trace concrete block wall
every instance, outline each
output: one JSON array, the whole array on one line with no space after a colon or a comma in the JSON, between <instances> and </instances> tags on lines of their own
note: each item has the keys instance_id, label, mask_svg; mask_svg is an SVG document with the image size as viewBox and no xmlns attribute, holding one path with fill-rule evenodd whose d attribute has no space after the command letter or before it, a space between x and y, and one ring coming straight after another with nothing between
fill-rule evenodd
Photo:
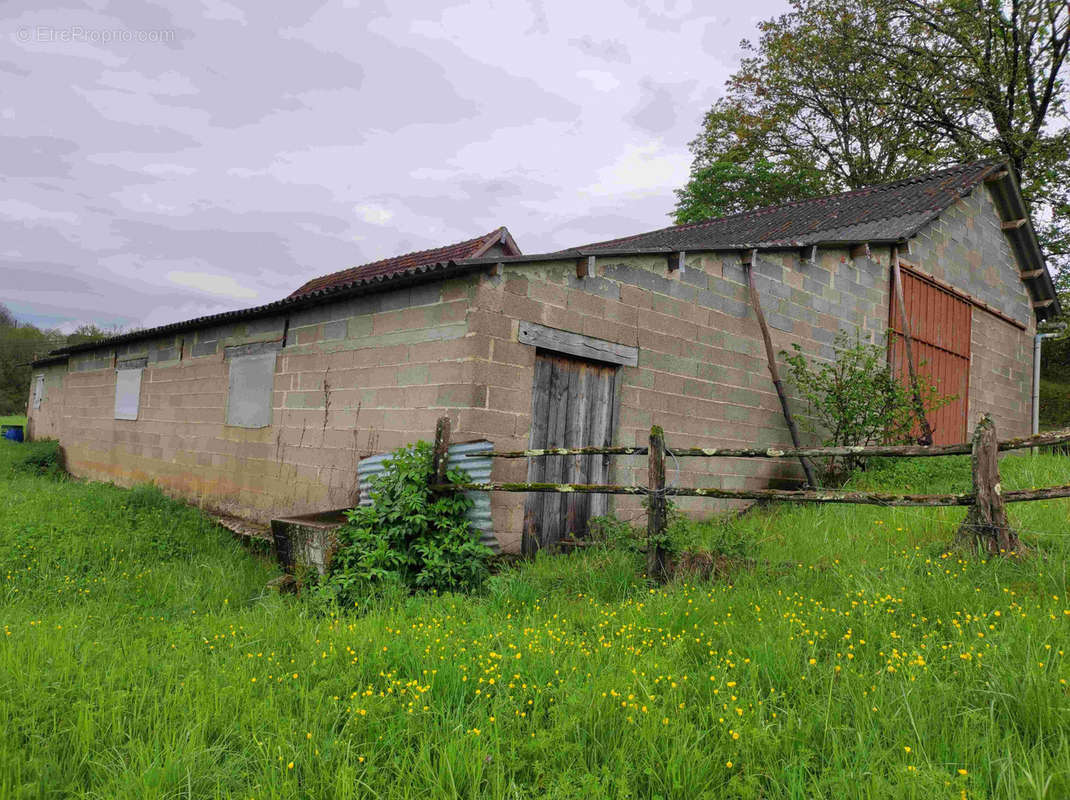
<instances>
[{"instance_id":1,"label":"concrete block wall","mask_svg":"<svg viewBox=\"0 0 1070 800\"><path fill-rule=\"evenodd\" d=\"M739 253L688 255L683 274L668 272L665 256L603 257L596 261L596 274L578 280L572 260L508 265L503 276L483 278L473 299L469 335L481 343L476 372L487 387L487 408L461 412L460 433L485 435L502 448L523 448L529 441L535 348L516 342L519 321L533 322L640 348L638 367L620 367L616 445L645 444L651 424L663 426L669 446L719 446L786 445L790 442L766 364L759 328L750 306ZM888 304L887 258L851 261L847 251L822 251L817 264L801 263L795 252L762 254L754 274L777 351L798 342L807 354L831 358L833 341L838 330L884 333ZM782 484L799 477L795 464L738 459L691 459L670 465L670 479L682 485L748 488ZM524 496L499 494L492 499L496 532L505 547L518 548L522 532ZM628 484L646 482L645 459L614 457L611 481ZM523 480L527 474L524 460L495 462L494 480ZM689 512L706 516L725 508L714 501L685 498L679 504ZM616 497L613 504L618 515L639 517L643 513L635 498ZM795 410L805 411L796 399Z\"/></svg>"},{"instance_id":2,"label":"concrete block wall","mask_svg":"<svg viewBox=\"0 0 1070 800\"><path fill-rule=\"evenodd\" d=\"M972 315L970 374L969 378L968 433L983 413L991 413L1000 439L1030 435L1031 431L1031 404L1034 325L1023 331L996 316L974 307Z\"/></svg>"},{"instance_id":3,"label":"concrete block wall","mask_svg":"<svg viewBox=\"0 0 1070 800\"><path fill-rule=\"evenodd\" d=\"M907 258L916 263L925 271L975 299L991 306L1025 326L1033 324L1033 314L1028 293L1019 276L1020 270L1013 251L1001 227L1001 220L987 187L979 186L918 233L911 243L911 254Z\"/></svg>"},{"instance_id":4,"label":"concrete block wall","mask_svg":"<svg viewBox=\"0 0 1070 800\"><path fill-rule=\"evenodd\" d=\"M27 404L28 414L26 437L30 439L58 439L61 428L64 398L63 388L67 367L67 363L59 363L32 370ZM44 375L44 391L40 407L35 410L33 406L36 383L39 375Z\"/></svg>"},{"instance_id":5,"label":"concrete block wall","mask_svg":"<svg viewBox=\"0 0 1070 800\"><path fill-rule=\"evenodd\" d=\"M978 307L973 307L970 376L970 392L967 425L969 431L983 413L992 413L1000 438L1029 435L1031 422L1032 337L1035 332L1035 318L1014 252L1000 226L1001 221L988 189L980 186L922 230L912 242L912 251L908 258L924 272L945 282L973 298L998 310L1024 327L1018 327Z\"/></svg>"},{"instance_id":6,"label":"concrete block wall","mask_svg":"<svg viewBox=\"0 0 1070 800\"><path fill-rule=\"evenodd\" d=\"M315 307L290 316L286 346L278 351L272 401L272 425L256 430L225 425L228 347L281 340L288 319L278 316L80 354L54 370L59 385L34 419L34 436L60 438L73 474L130 485L147 480L206 507L260 521L279 516L353 505L357 495L356 464L359 458L432 436L437 418L486 401L485 392L476 387L466 320L473 281L462 279ZM138 420L113 420L116 363L145 358Z\"/></svg>"}]
</instances>

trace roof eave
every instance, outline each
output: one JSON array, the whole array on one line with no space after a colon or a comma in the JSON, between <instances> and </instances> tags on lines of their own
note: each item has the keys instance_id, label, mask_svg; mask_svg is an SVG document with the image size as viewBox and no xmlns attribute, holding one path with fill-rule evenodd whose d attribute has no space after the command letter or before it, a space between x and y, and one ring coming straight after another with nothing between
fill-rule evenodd
<instances>
[{"instance_id":1,"label":"roof eave","mask_svg":"<svg viewBox=\"0 0 1070 800\"><path fill-rule=\"evenodd\" d=\"M361 279L345 285L317 290L301 295L288 297L259 306L169 324L119 335L105 339L57 349L44 358L65 359L70 355L111 346L233 322L267 317L283 312L298 310L326 301L331 302L365 294L370 294L428 282L447 276L455 277L479 270L483 262L475 263L462 259L456 261L436 262L391 275Z\"/></svg>"},{"instance_id":2,"label":"roof eave","mask_svg":"<svg viewBox=\"0 0 1070 800\"><path fill-rule=\"evenodd\" d=\"M1061 315L1062 311L1056 290L1031 219L1012 169L1007 165L1000 165L1004 172L996 179L986 184L992 192L1001 220L1005 222L1024 219L1026 223L1005 232L1023 267L1022 272L1042 271L1036 277L1026 279L1027 287L1034 300L1053 300L1053 304L1036 309L1037 320L1042 321Z\"/></svg>"}]
</instances>

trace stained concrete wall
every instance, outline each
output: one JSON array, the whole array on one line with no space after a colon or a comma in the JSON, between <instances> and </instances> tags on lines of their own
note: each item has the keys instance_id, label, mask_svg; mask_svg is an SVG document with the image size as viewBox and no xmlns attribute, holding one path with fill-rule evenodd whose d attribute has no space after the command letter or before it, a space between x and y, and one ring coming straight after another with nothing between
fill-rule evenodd
<instances>
[{"instance_id":1,"label":"stained concrete wall","mask_svg":"<svg viewBox=\"0 0 1070 800\"><path fill-rule=\"evenodd\" d=\"M124 484L153 480L169 492L198 502L209 508L262 521L278 516L348 506L356 502L356 460L432 434L437 417L484 399L465 370L471 342L466 339L469 285L462 280L391 292L324 306L290 316L286 347L278 350L270 426L253 429L226 425L228 378L227 347L280 340L287 320L282 316L191 332L183 336L132 343L115 351L103 349L71 357L69 371L54 370L62 384L34 420L34 436L60 438L73 474ZM117 360L146 357L137 421L113 420Z\"/></svg>"},{"instance_id":2,"label":"stained concrete wall","mask_svg":"<svg viewBox=\"0 0 1070 800\"><path fill-rule=\"evenodd\" d=\"M28 439L57 439L61 430L62 410L65 396L63 390L67 367L66 362L33 369L30 383L27 408L28 412L26 435ZM42 375L44 391L39 409L34 409L34 394L38 375Z\"/></svg>"},{"instance_id":3,"label":"stained concrete wall","mask_svg":"<svg viewBox=\"0 0 1070 800\"><path fill-rule=\"evenodd\" d=\"M599 257L594 275L578 280L573 261L508 265L502 278L484 277L473 300L471 336L481 343L475 374L487 387L487 408L463 411L460 426L465 434L486 436L503 448L525 448L529 439L536 348L516 342L519 321L533 322L640 348L637 367L620 367L620 393L615 445L645 444L652 424L662 425L669 445L717 447L790 444L767 367L760 331L751 310L739 253L687 255L684 273L668 272L665 256ZM829 358L837 330L883 333L886 325L888 302L888 257L852 261L847 250L824 250L816 264L801 263L796 252L764 253L753 271L777 351L799 342L807 354ZM682 486L714 486L731 489L778 486L800 477L795 463L738 459L689 459L669 464L670 479ZM495 531L504 547L517 548L522 534L524 495L496 495L493 499ZM611 481L626 484L647 482L645 458L613 457ZM492 478L512 482L526 478L525 462L497 461ZM726 504L694 498L681 498L678 505L693 514L708 515L723 510ZM615 497L615 511L626 518L643 514L636 498Z\"/></svg>"}]
</instances>

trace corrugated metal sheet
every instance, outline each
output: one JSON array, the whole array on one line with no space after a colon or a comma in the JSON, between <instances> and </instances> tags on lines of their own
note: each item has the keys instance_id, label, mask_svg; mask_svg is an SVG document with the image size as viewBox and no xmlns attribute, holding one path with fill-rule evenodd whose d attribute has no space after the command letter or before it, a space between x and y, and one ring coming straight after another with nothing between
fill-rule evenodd
<instances>
[{"instance_id":1,"label":"corrugated metal sheet","mask_svg":"<svg viewBox=\"0 0 1070 800\"><path fill-rule=\"evenodd\" d=\"M488 441L453 444L449 447L447 463L449 469L464 469L472 482L490 482L492 459L489 455L482 457L468 457L469 453L491 452L493 444ZM493 532L490 498L489 492L466 492L473 503L466 516L480 532L480 541L495 552L499 550L497 540ZM358 464L358 477L361 506L370 504L371 479L383 471L385 462L389 460L391 454L385 453L362 459Z\"/></svg>"},{"instance_id":2,"label":"corrugated metal sheet","mask_svg":"<svg viewBox=\"0 0 1070 800\"><path fill-rule=\"evenodd\" d=\"M929 421L933 429L934 444L955 444L966 440L972 312L971 304L905 268L902 272L904 302L910 326L914 364L917 374L928 376L941 394L955 396L953 401L929 415ZM894 291L891 304L890 326L896 337L892 345L891 360L896 371L904 381L909 381L905 345L901 337L902 331L901 319Z\"/></svg>"}]
</instances>

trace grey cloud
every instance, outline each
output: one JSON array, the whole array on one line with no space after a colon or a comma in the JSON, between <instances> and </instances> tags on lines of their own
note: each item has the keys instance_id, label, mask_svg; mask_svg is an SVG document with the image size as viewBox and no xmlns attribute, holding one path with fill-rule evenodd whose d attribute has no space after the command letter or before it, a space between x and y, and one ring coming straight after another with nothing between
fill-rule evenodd
<instances>
[{"instance_id":1,"label":"grey cloud","mask_svg":"<svg viewBox=\"0 0 1070 800\"><path fill-rule=\"evenodd\" d=\"M673 128L677 122L679 108L687 103L687 96L693 91L697 82L693 80L675 83L660 83L647 79L640 81L641 97L639 104L626 119L639 128L652 133L662 133Z\"/></svg>"},{"instance_id":2,"label":"grey cloud","mask_svg":"<svg viewBox=\"0 0 1070 800\"><path fill-rule=\"evenodd\" d=\"M70 156L78 151L78 145L71 140L47 136L31 136L27 137L7 136L0 150L0 174L7 178L52 178L69 176L72 169Z\"/></svg>"},{"instance_id":3,"label":"grey cloud","mask_svg":"<svg viewBox=\"0 0 1070 800\"><path fill-rule=\"evenodd\" d=\"M5 61L0 61L0 71L6 72L21 77L25 77L31 74L30 70L21 68L16 64Z\"/></svg>"},{"instance_id":4,"label":"grey cloud","mask_svg":"<svg viewBox=\"0 0 1070 800\"><path fill-rule=\"evenodd\" d=\"M588 34L582 37L570 39L569 43L576 47L585 54L605 61L626 64L631 63L631 56L626 46L620 41L612 39L597 40Z\"/></svg>"}]
</instances>

